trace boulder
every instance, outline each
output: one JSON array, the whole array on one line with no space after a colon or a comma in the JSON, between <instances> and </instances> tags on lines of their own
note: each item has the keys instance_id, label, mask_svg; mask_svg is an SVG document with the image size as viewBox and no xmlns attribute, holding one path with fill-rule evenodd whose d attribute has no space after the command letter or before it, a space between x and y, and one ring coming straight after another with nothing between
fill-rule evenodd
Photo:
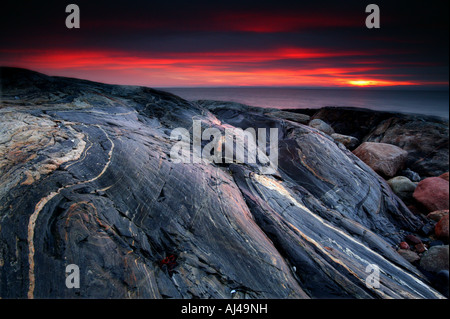
<instances>
[{"instance_id":1,"label":"boulder","mask_svg":"<svg viewBox=\"0 0 450 319\"><path fill-rule=\"evenodd\" d=\"M449 245L445 245L443 246L434 246L429 248L423 255L420 261L420 266L427 271L437 273L442 270L449 270Z\"/></svg>"},{"instance_id":2,"label":"boulder","mask_svg":"<svg viewBox=\"0 0 450 319\"><path fill-rule=\"evenodd\" d=\"M449 172L444 172L446 173L441 174L439 177L447 181L448 183L449 181Z\"/></svg>"},{"instance_id":3,"label":"boulder","mask_svg":"<svg viewBox=\"0 0 450 319\"><path fill-rule=\"evenodd\" d=\"M406 177L413 182L420 182L421 180L421 178L419 174L413 171L408 168L405 169L400 171L399 174L400 175Z\"/></svg>"},{"instance_id":4,"label":"boulder","mask_svg":"<svg viewBox=\"0 0 450 319\"><path fill-rule=\"evenodd\" d=\"M422 253L427 250L424 244L422 243L418 244L417 243L414 247L417 253Z\"/></svg>"},{"instance_id":5,"label":"boulder","mask_svg":"<svg viewBox=\"0 0 450 319\"><path fill-rule=\"evenodd\" d=\"M448 215L444 215L436 225L435 228L435 233L436 237L440 239L447 240L449 239L449 215L447 214Z\"/></svg>"},{"instance_id":6,"label":"boulder","mask_svg":"<svg viewBox=\"0 0 450 319\"><path fill-rule=\"evenodd\" d=\"M333 128L328 124L322 120L318 119L314 119L309 122L309 126L317 129L329 135L335 133Z\"/></svg>"},{"instance_id":7,"label":"boulder","mask_svg":"<svg viewBox=\"0 0 450 319\"><path fill-rule=\"evenodd\" d=\"M411 234L405 237L405 241L409 243L410 244L414 245L422 243L422 241L417 237Z\"/></svg>"},{"instance_id":8,"label":"boulder","mask_svg":"<svg viewBox=\"0 0 450 319\"><path fill-rule=\"evenodd\" d=\"M438 210L445 210L449 209L449 183L443 179L438 177L429 177L419 182L413 194L414 199L416 200L424 207L430 212Z\"/></svg>"},{"instance_id":9,"label":"boulder","mask_svg":"<svg viewBox=\"0 0 450 319\"><path fill-rule=\"evenodd\" d=\"M399 245L400 249L403 249L408 250L410 247L407 242L401 242Z\"/></svg>"},{"instance_id":10,"label":"boulder","mask_svg":"<svg viewBox=\"0 0 450 319\"><path fill-rule=\"evenodd\" d=\"M438 222L440 221L442 217L449 214L449 210L437 210L439 211L434 211L428 214L427 217L427 218L432 220Z\"/></svg>"},{"instance_id":11,"label":"boulder","mask_svg":"<svg viewBox=\"0 0 450 319\"><path fill-rule=\"evenodd\" d=\"M382 176L388 177L392 177L396 175L397 171L403 167L407 156L407 152L394 145L382 143L364 142L352 152L376 172Z\"/></svg>"},{"instance_id":12,"label":"boulder","mask_svg":"<svg viewBox=\"0 0 450 319\"><path fill-rule=\"evenodd\" d=\"M443 241L439 240L434 240L430 242L429 247L437 246L441 246L446 244Z\"/></svg>"},{"instance_id":13,"label":"boulder","mask_svg":"<svg viewBox=\"0 0 450 319\"><path fill-rule=\"evenodd\" d=\"M359 143L359 141L356 137L345 135L340 134L336 133L331 134L331 136L334 140L341 143L346 147L351 150L355 148Z\"/></svg>"},{"instance_id":14,"label":"boulder","mask_svg":"<svg viewBox=\"0 0 450 319\"><path fill-rule=\"evenodd\" d=\"M397 176L393 178L388 180L387 182L395 194L401 198L403 200L408 200L412 198L412 195L417 185L415 184L410 180L406 177L402 176Z\"/></svg>"},{"instance_id":15,"label":"boulder","mask_svg":"<svg viewBox=\"0 0 450 319\"><path fill-rule=\"evenodd\" d=\"M419 255L415 252L408 249L399 249L398 252L401 256L411 263L413 263L419 260L420 259Z\"/></svg>"}]
</instances>

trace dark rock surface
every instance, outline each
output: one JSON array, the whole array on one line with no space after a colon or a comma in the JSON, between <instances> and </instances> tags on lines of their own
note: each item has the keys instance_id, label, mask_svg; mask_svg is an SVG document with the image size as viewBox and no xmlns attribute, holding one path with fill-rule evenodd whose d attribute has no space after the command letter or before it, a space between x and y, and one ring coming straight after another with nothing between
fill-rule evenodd
<instances>
[{"instance_id":1,"label":"dark rock surface","mask_svg":"<svg viewBox=\"0 0 450 319\"><path fill-rule=\"evenodd\" d=\"M396 145L408 152L407 166L413 171L424 177L438 176L448 171L449 163L448 149L449 141L449 129L448 120L437 117L411 114L401 114L390 112L375 111L348 107L325 107L315 112L311 118L316 119L321 119L330 124L337 133L353 136L357 138L362 142L378 142Z\"/></svg>"},{"instance_id":2,"label":"dark rock surface","mask_svg":"<svg viewBox=\"0 0 450 319\"><path fill-rule=\"evenodd\" d=\"M350 150L352 150L358 146L359 144L359 140L356 138L352 136L349 136L336 133L332 133L331 136L334 140L341 143Z\"/></svg>"},{"instance_id":3,"label":"dark rock surface","mask_svg":"<svg viewBox=\"0 0 450 319\"><path fill-rule=\"evenodd\" d=\"M334 132L335 133L333 128L325 122L320 119L314 119L310 121L308 125L314 128L331 136Z\"/></svg>"},{"instance_id":4,"label":"dark rock surface","mask_svg":"<svg viewBox=\"0 0 450 319\"><path fill-rule=\"evenodd\" d=\"M1 68L0 138L0 298L232 298L252 298L443 298L420 272L392 248L409 233L417 231L423 226L422 220L410 212L381 177L344 147L322 132L293 121L266 115L267 111L226 102L189 102L168 93L141 87L116 86L44 75L20 69ZM277 173L262 176L256 166L239 163L225 164L198 163L192 164L173 163L169 152L176 141L170 139L171 131L178 126L191 130L194 119L202 121L203 127L214 127L222 131L228 127L279 128L279 160ZM70 264L79 265L81 278L79 289L67 289L65 285L65 267ZM380 270L380 288L366 286L367 265L377 265Z\"/></svg>"},{"instance_id":5,"label":"dark rock surface","mask_svg":"<svg viewBox=\"0 0 450 319\"><path fill-rule=\"evenodd\" d=\"M444 245L440 246L434 246L430 248L427 252L425 252L420 262L420 266L426 270L435 273L437 273L443 270L448 270L449 266L449 245Z\"/></svg>"}]
</instances>

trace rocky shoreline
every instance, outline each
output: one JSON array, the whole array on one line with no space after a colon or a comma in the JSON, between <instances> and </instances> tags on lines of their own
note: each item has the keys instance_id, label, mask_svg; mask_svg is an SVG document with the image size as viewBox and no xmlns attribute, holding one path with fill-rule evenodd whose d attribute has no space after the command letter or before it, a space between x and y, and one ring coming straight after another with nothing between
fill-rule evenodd
<instances>
[{"instance_id":1,"label":"rocky shoreline","mask_svg":"<svg viewBox=\"0 0 450 319\"><path fill-rule=\"evenodd\" d=\"M48 76L22 69L1 68L0 147L0 298L446 298L448 292L448 121L436 118L357 109L328 107L317 110L295 110L263 109L230 102L206 101L186 101L169 93L142 87L109 85L81 80ZM254 166L239 162L178 164L171 161L170 150L174 143L170 136L172 130L181 127L191 131L193 118L205 126L223 131L227 128L278 128L278 171L264 176ZM76 264L80 270L80 289L68 289L65 284L66 265ZM367 265L376 265L380 270L379 287L367 285Z\"/></svg>"}]
</instances>

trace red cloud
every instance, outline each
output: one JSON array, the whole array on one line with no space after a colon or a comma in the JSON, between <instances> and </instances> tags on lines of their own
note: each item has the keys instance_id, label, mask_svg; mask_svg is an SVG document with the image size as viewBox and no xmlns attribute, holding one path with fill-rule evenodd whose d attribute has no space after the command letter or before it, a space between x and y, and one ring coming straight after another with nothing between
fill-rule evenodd
<instances>
[{"instance_id":1,"label":"red cloud","mask_svg":"<svg viewBox=\"0 0 450 319\"><path fill-rule=\"evenodd\" d=\"M20 66L55 75L74 76L108 83L141 85L158 87L177 86L373 86L412 85L425 84L412 81L406 81L404 76L382 75L385 68L360 52L338 52L288 47L259 51L250 50L223 52L180 53L151 53L97 50L55 50L51 51L39 50L34 51L8 50L0 51L8 65ZM333 61L333 57L346 57L355 62L345 67L337 67ZM278 61L300 61L301 67L296 64L279 64ZM364 58L365 63L356 63L359 57ZM235 69L229 66L236 64Z\"/></svg>"}]
</instances>

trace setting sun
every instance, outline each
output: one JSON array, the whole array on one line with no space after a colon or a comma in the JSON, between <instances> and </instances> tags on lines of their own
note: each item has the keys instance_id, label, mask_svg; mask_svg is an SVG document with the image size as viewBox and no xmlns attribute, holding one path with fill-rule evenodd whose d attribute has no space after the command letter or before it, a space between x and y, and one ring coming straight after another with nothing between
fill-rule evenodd
<instances>
[{"instance_id":1,"label":"setting sun","mask_svg":"<svg viewBox=\"0 0 450 319\"><path fill-rule=\"evenodd\" d=\"M408 81L397 81L377 80L346 80L343 82L347 84L347 85L363 87L376 86L396 86L413 85L417 85L419 84L414 82Z\"/></svg>"},{"instance_id":2,"label":"setting sun","mask_svg":"<svg viewBox=\"0 0 450 319\"><path fill-rule=\"evenodd\" d=\"M363 86L376 85L376 81L359 80L355 80L347 82L352 85L359 86Z\"/></svg>"}]
</instances>

